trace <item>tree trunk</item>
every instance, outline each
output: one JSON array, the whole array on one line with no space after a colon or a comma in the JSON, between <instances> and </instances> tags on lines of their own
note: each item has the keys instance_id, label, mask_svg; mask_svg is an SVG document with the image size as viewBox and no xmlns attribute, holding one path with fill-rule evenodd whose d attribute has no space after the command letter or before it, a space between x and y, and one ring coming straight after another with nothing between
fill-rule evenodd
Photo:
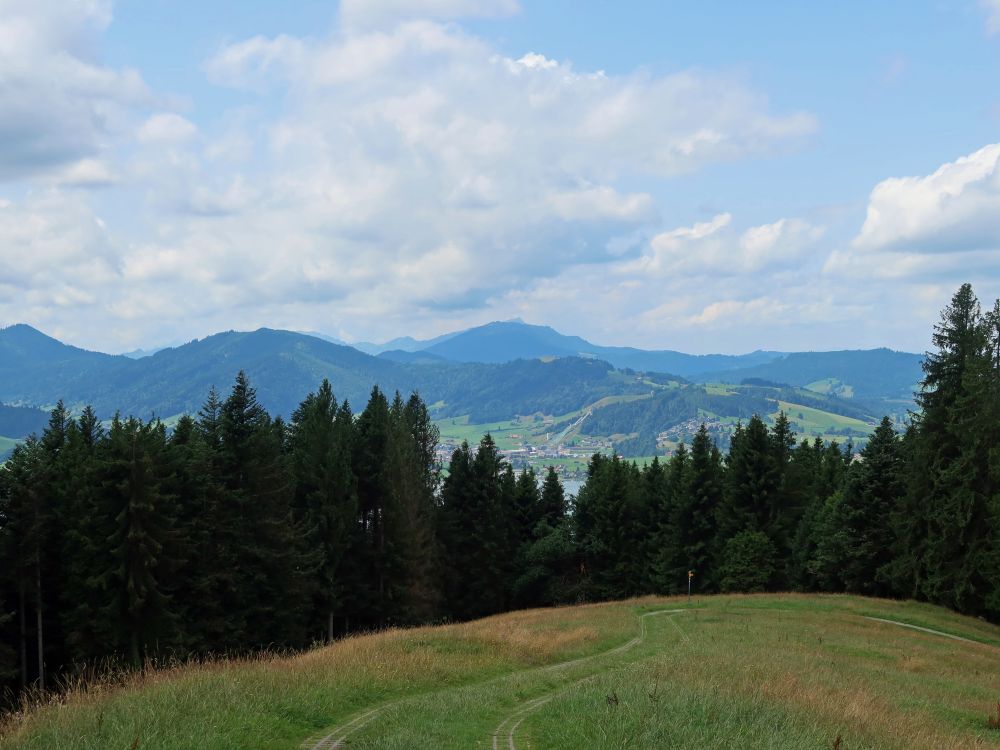
<instances>
[{"instance_id":1,"label":"tree trunk","mask_svg":"<svg viewBox=\"0 0 1000 750\"><path fill-rule=\"evenodd\" d=\"M334 613L332 609L328 612L328 625L327 642L332 643L334 639Z\"/></svg>"},{"instance_id":2,"label":"tree trunk","mask_svg":"<svg viewBox=\"0 0 1000 750\"><path fill-rule=\"evenodd\" d=\"M23 691L27 684L27 642L26 619L26 597L23 570L19 578L19 624L20 646L20 682L21 688Z\"/></svg>"},{"instance_id":3,"label":"tree trunk","mask_svg":"<svg viewBox=\"0 0 1000 750\"><path fill-rule=\"evenodd\" d=\"M37 601L36 605L37 623L37 637L39 688L41 692L45 691L44 645L43 630L43 616L42 591L40 565L40 554L36 559L36 593Z\"/></svg>"}]
</instances>

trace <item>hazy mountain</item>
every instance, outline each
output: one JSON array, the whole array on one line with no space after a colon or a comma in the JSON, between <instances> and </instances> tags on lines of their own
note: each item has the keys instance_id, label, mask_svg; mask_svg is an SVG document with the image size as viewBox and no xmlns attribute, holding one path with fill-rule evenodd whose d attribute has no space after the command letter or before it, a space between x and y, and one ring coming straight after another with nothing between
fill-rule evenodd
<instances>
[{"instance_id":1,"label":"hazy mountain","mask_svg":"<svg viewBox=\"0 0 1000 750\"><path fill-rule=\"evenodd\" d=\"M108 418L117 410L143 417L196 413L213 385L225 396L239 369L248 373L261 401L271 412L288 417L301 400L325 378L329 379L339 400L346 398L360 409L375 384L389 393L419 391L429 403L440 403L440 414L470 414L475 419L492 420L540 410L571 411L606 395L644 392L647 388L633 379L622 378L608 363L568 358L549 362L522 360L501 364L434 362L434 355L420 355L427 363L400 363L295 332L261 329L251 332L225 332L161 351L150 357L136 360L69 347L27 326L17 326L0 331L0 401L49 406L61 397L72 410L91 403L100 416Z\"/></svg>"},{"instance_id":2,"label":"hazy mountain","mask_svg":"<svg viewBox=\"0 0 1000 750\"><path fill-rule=\"evenodd\" d=\"M142 348L122 353L122 356L132 359L140 359L151 356L161 350L161 348L147 349L140 349Z\"/></svg>"},{"instance_id":3,"label":"hazy mountain","mask_svg":"<svg viewBox=\"0 0 1000 750\"><path fill-rule=\"evenodd\" d=\"M686 377L710 371L721 371L746 367L770 361L778 357L780 353L760 351L742 355L692 355L669 350L644 350L628 347L599 346L579 337L562 334L550 327L529 324L517 320L491 323L453 334L443 341L427 345L421 350L460 362L505 362L520 358L581 356L602 359L619 368L628 368L640 371L664 372Z\"/></svg>"},{"instance_id":4,"label":"hazy mountain","mask_svg":"<svg viewBox=\"0 0 1000 750\"><path fill-rule=\"evenodd\" d=\"M398 337L386 342L379 344L368 342L357 342L351 345L366 353L375 355L390 351L413 352L424 350L433 345L446 341L455 336L460 335L464 331L458 331L444 334L430 339L421 340L408 336Z\"/></svg>"},{"instance_id":5,"label":"hazy mountain","mask_svg":"<svg viewBox=\"0 0 1000 750\"><path fill-rule=\"evenodd\" d=\"M395 349L382 352L377 355L380 358L400 363L415 364L460 364L436 354L424 351L411 351Z\"/></svg>"},{"instance_id":6,"label":"hazy mountain","mask_svg":"<svg viewBox=\"0 0 1000 750\"><path fill-rule=\"evenodd\" d=\"M763 352L740 356L718 355L696 356L673 352L594 346L579 337L565 336L547 327L508 321L462 331L416 352L390 350L378 357L306 334L264 328L251 332L224 332L136 359L93 352L66 345L28 326L19 325L0 330L0 402L49 408L60 397L74 410L91 403L103 419L118 410L144 417L196 413L213 385L225 396L239 369L247 370L262 403L274 413L289 416L301 399L327 377L339 399L347 399L358 408L376 384L388 393L418 390L440 415L471 414L473 421L495 420L539 411L551 414L567 413L609 395L650 393L650 379L620 371L624 368L701 376L697 379L737 382L750 378L830 390L830 394L872 399L907 399L920 376L920 356L884 350L782 354ZM712 366L726 368L707 375Z\"/></svg>"},{"instance_id":7,"label":"hazy mountain","mask_svg":"<svg viewBox=\"0 0 1000 750\"><path fill-rule=\"evenodd\" d=\"M784 354L769 362L735 370L703 374L698 379L704 381L718 381L738 383L747 378L754 378L801 386L806 386L825 380L833 380L850 388L851 395L860 398L893 398L910 399L922 376L922 355L881 348L872 350L849 350L825 352L807 352Z\"/></svg>"},{"instance_id":8,"label":"hazy mountain","mask_svg":"<svg viewBox=\"0 0 1000 750\"><path fill-rule=\"evenodd\" d=\"M33 433L40 433L48 422L49 413L41 409L0 404L0 436L8 438L18 439L26 437Z\"/></svg>"}]
</instances>

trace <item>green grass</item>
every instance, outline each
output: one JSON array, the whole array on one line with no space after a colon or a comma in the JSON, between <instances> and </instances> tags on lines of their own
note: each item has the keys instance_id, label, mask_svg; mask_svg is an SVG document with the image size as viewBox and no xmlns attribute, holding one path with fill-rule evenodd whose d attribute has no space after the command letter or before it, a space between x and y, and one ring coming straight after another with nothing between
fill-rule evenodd
<instances>
[{"instance_id":1,"label":"green grass","mask_svg":"<svg viewBox=\"0 0 1000 750\"><path fill-rule=\"evenodd\" d=\"M800 435L819 436L824 436L831 431L847 428L869 434L874 430L874 425L858 419L841 415L802 405L784 401L778 401L779 410L768 416L772 418L777 417L779 411L784 411L787 417L796 424L796 430ZM843 442L845 438L841 435L838 439Z\"/></svg>"},{"instance_id":2,"label":"green grass","mask_svg":"<svg viewBox=\"0 0 1000 750\"><path fill-rule=\"evenodd\" d=\"M391 631L353 638L291 658L272 657L175 669L127 678L122 684L76 691L8 723L0 748L130 748L139 736L139 748L296 748L308 737L319 738L375 707L380 710L346 738L352 748L487 748L498 726L506 732L518 720L515 736L518 748L830 748L840 735L842 748L1000 748L1000 732L987 728L987 717L1000 699L1000 627L927 605L843 596L757 595L676 599L656 599L512 613L462 625ZM894 619L978 640L969 644L866 619L865 615ZM610 653L637 634L640 614L676 608L686 611L645 617L645 640Z\"/></svg>"},{"instance_id":3,"label":"green grass","mask_svg":"<svg viewBox=\"0 0 1000 750\"><path fill-rule=\"evenodd\" d=\"M854 387L839 380L834 378L826 378L809 383L805 387L805 389L826 395L832 395L849 399L854 397Z\"/></svg>"}]
</instances>

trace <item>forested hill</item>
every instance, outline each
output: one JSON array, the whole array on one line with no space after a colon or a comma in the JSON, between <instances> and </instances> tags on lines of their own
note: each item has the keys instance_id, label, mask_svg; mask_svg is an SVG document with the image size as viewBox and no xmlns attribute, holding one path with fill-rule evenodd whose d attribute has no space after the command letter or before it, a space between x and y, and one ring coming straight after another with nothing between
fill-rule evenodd
<instances>
[{"instance_id":1,"label":"forested hill","mask_svg":"<svg viewBox=\"0 0 1000 750\"><path fill-rule=\"evenodd\" d=\"M921 377L922 355L881 348L872 350L855 350L793 353L780 356L772 361L725 372L702 373L697 379L705 381L718 381L736 383L749 379L761 379L798 386L820 385L820 381L833 381L826 384L834 389L847 386L853 396L864 398L911 398Z\"/></svg>"},{"instance_id":2,"label":"forested hill","mask_svg":"<svg viewBox=\"0 0 1000 750\"><path fill-rule=\"evenodd\" d=\"M920 380L922 355L885 349L787 353L760 350L740 355L694 355L672 350L645 350L629 347L598 345L577 336L565 335L547 326L533 325L515 320L490 323L427 341L397 340L387 343L385 356L402 361L426 361L430 358L458 362L504 363L520 358L563 357L587 357L607 361L617 368L648 372L663 372L698 381L738 383L751 377L796 386L826 387L839 395L854 395L866 398L911 398L916 383ZM367 344L373 352L385 351Z\"/></svg>"},{"instance_id":3,"label":"forested hill","mask_svg":"<svg viewBox=\"0 0 1000 750\"><path fill-rule=\"evenodd\" d=\"M0 331L0 402L50 407L61 398L76 412L89 403L103 420L116 413L166 417L198 411L212 385L225 390L240 370L246 371L255 382L261 403L272 412L288 417L300 400L324 378L330 380L338 397L358 405L365 402L374 384L389 392L418 391L443 414L469 414L476 422L541 411L563 414L609 395L647 392L649 388L601 361L568 357L551 361L521 360L500 364L400 363L303 334L269 329L221 333L136 360L92 352L65 345L27 326L14 326Z\"/></svg>"},{"instance_id":4,"label":"forested hill","mask_svg":"<svg viewBox=\"0 0 1000 750\"><path fill-rule=\"evenodd\" d=\"M751 363L778 355L779 359L717 374L716 381L738 382L751 374L824 392L817 407L839 414L846 413L844 404L827 396L852 398L865 417L906 409L906 405L883 408L871 399L908 399L911 385L919 379L919 356L887 351L780 354L760 352L742 357L704 356L597 347L619 359L617 367L586 349L589 342L539 326L511 323L486 326L439 340L430 348L413 352L397 350L376 356L311 335L263 328L252 332L224 332L136 359L88 351L62 343L24 324L0 330L0 403L49 408L61 398L75 414L90 403L102 420L117 412L166 418L197 411L211 386L224 390L240 370L246 371L256 385L261 403L273 413L288 417L304 395L324 378L330 381L338 398L363 404L375 384L389 393L419 391L438 417L467 415L474 424L538 412L554 415L569 413L611 396L650 395L664 381L684 382L671 368L651 366L673 361L683 370ZM702 386L686 386L688 391L683 409L672 408L672 420L696 417L706 394ZM483 360L491 350L501 362L455 361L446 358L460 344ZM720 417L742 417L747 410L730 398ZM643 443L646 447L666 424L650 425ZM673 376L642 377L641 372L674 372ZM650 365L629 369L620 363L625 361ZM809 406L802 396L787 400ZM638 431L619 424L625 434Z\"/></svg>"},{"instance_id":5,"label":"forested hill","mask_svg":"<svg viewBox=\"0 0 1000 750\"><path fill-rule=\"evenodd\" d=\"M671 350L645 350L629 347L596 345L578 336L565 335L547 326L532 325L517 320L490 323L427 342L415 342L415 350L458 362L502 363L522 358L557 357L584 357L602 359L618 368L645 371L665 372L684 377L701 373L744 368L771 361L780 355L776 352L759 351L742 355L693 355Z\"/></svg>"}]
</instances>

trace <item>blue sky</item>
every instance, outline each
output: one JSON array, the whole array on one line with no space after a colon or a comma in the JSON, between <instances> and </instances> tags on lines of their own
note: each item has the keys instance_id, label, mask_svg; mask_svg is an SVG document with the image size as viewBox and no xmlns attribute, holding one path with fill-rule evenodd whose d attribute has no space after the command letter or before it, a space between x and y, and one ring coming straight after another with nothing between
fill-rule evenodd
<instances>
[{"instance_id":1,"label":"blue sky","mask_svg":"<svg viewBox=\"0 0 1000 750\"><path fill-rule=\"evenodd\" d=\"M971 280L986 305L1000 293L1000 7L998 0L858 3L588 2L561 0L361 0L280 3L165 0L0 2L0 294L0 325L25 321L76 344L113 351L178 342L225 329L267 326L322 331L350 341L422 336L514 316L607 343L703 352L885 346L922 351L939 310L962 281Z\"/></svg>"}]
</instances>

